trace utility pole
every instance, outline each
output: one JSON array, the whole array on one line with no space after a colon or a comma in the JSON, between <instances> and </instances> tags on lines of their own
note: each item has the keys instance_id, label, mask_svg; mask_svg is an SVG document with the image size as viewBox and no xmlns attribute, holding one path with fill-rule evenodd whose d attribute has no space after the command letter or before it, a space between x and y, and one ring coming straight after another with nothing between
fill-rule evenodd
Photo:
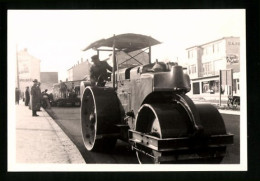
<instances>
[{"instance_id":1,"label":"utility pole","mask_svg":"<svg viewBox=\"0 0 260 181\"><path fill-rule=\"evenodd\" d=\"M19 90L20 88L19 75L19 65L18 56L17 43L16 45L16 57L17 71L17 86Z\"/></svg>"},{"instance_id":2,"label":"utility pole","mask_svg":"<svg viewBox=\"0 0 260 181\"><path fill-rule=\"evenodd\" d=\"M219 70L219 106L221 106L221 99L222 85L222 72L223 71Z\"/></svg>"},{"instance_id":3,"label":"utility pole","mask_svg":"<svg viewBox=\"0 0 260 181\"><path fill-rule=\"evenodd\" d=\"M113 70L112 68L113 80L113 88L115 91L115 84L116 82L115 77L116 79L115 72L116 61L115 52L115 35L114 33L113 46L113 68L112 66Z\"/></svg>"}]
</instances>

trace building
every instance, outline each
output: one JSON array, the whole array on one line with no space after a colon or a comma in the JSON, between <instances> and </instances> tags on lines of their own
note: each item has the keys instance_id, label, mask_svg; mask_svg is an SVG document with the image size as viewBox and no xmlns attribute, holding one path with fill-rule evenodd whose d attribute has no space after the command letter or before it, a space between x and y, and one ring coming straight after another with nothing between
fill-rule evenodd
<instances>
[{"instance_id":1,"label":"building","mask_svg":"<svg viewBox=\"0 0 260 181\"><path fill-rule=\"evenodd\" d=\"M41 88L42 91L46 89L48 89L48 91L52 91L51 90L53 86L53 84L58 83L58 72L40 72L40 76Z\"/></svg>"},{"instance_id":2,"label":"building","mask_svg":"<svg viewBox=\"0 0 260 181\"><path fill-rule=\"evenodd\" d=\"M89 72L91 64L90 64L88 60L84 61L83 60L82 58L80 63L79 61L78 64L77 64L73 66L69 69L67 70L68 74L68 81L82 80L87 75L89 75Z\"/></svg>"},{"instance_id":3,"label":"building","mask_svg":"<svg viewBox=\"0 0 260 181\"><path fill-rule=\"evenodd\" d=\"M18 68L19 80L20 91L24 92L26 87L27 86L31 87L33 83L32 81L35 79L40 80L40 59L37 58L29 54L27 48L25 48L17 53Z\"/></svg>"},{"instance_id":4,"label":"building","mask_svg":"<svg viewBox=\"0 0 260 181\"><path fill-rule=\"evenodd\" d=\"M149 57L147 53L139 50L132 52L129 53L129 55L123 52L118 52L116 56L117 61L119 65L119 68L123 68L135 65L148 64L149 62ZM87 77L89 79L91 63L88 60L84 61L81 58L81 62L73 66L67 71L68 75L68 81L82 80ZM107 61L110 66L114 65L113 64L112 58L112 54L110 54L108 58L100 61Z\"/></svg>"},{"instance_id":5,"label":"building","mask_svg":"<svg viewBox=\"0 0 260 181\"><path fill-rule=\"evenodd\" d=\"M191 94L196 95L209 95L214 97L219 95L220 88L219 83L219 78L220 70L226 70L233 69L233 94L235 95L240 93L239 81L240 73L240 37L223 37L223 38L200 45L191 47L186 49L187 53L187 73L189 74L191 81ZM231 88L230 86L222 86L222 95L226 96L230 94Z\"/></svg>"}]
</instances>

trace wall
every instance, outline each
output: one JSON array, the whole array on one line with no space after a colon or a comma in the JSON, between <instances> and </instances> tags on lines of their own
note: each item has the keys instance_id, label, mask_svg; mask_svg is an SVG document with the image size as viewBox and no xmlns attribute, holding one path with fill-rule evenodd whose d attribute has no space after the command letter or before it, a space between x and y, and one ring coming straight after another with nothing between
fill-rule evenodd
<instances>
[{"instance_id":1,"label":"wall","mask_svg":"<svg viewBox=\"0 0 260 181\"><path fill-rule=\"evenodd\" d=\"M233 69L233 72L240 72L240 39L236 37L231 38L227 39L226 44L227 49L226 50L226 64L227 64L226 68L229 69Z\"/></svg>"},{"instance_id":2,"label":"wall","mask_svg":"<svg viewBox=\"0 0 260 181\"><path fill-rule=\"evenodd\" d=\"M40 72L40 79L41 83L58 83L58 72Z\"/></svg>"},{"instance_id":3,"label":"wall","mask_svg":"<svg viewBox=\"0 0 260 181\"><path fill-rule=\"evenodd\" d=\"M49 94L53 86L53 84L58 83L58 72L40 72L40 77L41 87L41 91L45 91L43 90L48 89L48 92Z\"/></svg>"},{"instance_id":4,"label":"wall","mask_svg":"<svg viewBox=\"0 0 260 181\"><path fill-rule=\"evenodd\" d=\"M26 86L32 87L31 86L33 85L32 81L35 79L40 80L40 60L29 54L28 50L26 49L19 51L17 55L18 55L19 73L19 77L20 89L23 93L25 90Z\"/></svg>"},{"instance_id":5,"label":"wall","mask_svg":"<svg viewBox=\"0 0 260 181\"><path fill-rule=\"evenodd\" d=\"M71 68L67 71L68 73L68 81L73 81L73 68Z\"/></svg>"},{"instance_id":6,"label":"wall","mask_svg":"<svg viewBox=\"0 0 260 181\"><path fill-rule=\"evenodd\" d=\"M202 68L201 65L201 59L202 51L201 47L196 46L196 47L191 48L187 50L188 64L188 72L191 79L194 78L200 77L199 76L199 71L200 73ZM196 72L192 73L191 68L191 66L195 66Z\"/></svg>"},{"instance_id":7,"label":"wall","mask_svg":"<svg viewBox=\"0 0 260 181\"><path fill-rule=\"evenodd\" d=\"M196 50L198 56L188 57L188 67L195 64L195 60L197 63L197 69L200 74L189 74L191 80L192 88L191 93L195 92L201 94L202 90L202 82L208 82L217 84L219 79L219 70L232 69L234 73L233 76L239 77L240 67L240 37L224 37L224 38L214 41L198 46L192 47L187 50L187 55L189 50ZM237 90L236 93L239 94L239 78L233 78L234 84L234 89ZM227 95L230 90L228 87L225 87L224 95ZM209 95L214 97L214 94ZM201 56L201 63L200 60L200 54ZM197 87L199 82L199 88ZM207 94L203 93L203 96ZM198 69L201 68L201 70Z\"/></svg>"},{"instance_id":8,"label":"wall","mask_svg":"<svg viewBox=\"0 0 260 181\"><path fill-rule=\"evenodd\" d=\"M87 59L86 61L82 61L82 62L77 64L72 67L67 71L68 75L68 80L70 81L81 80L87 75L89 75L90 71L90 67L91 65Z\"/></svg>"}]
</instances>

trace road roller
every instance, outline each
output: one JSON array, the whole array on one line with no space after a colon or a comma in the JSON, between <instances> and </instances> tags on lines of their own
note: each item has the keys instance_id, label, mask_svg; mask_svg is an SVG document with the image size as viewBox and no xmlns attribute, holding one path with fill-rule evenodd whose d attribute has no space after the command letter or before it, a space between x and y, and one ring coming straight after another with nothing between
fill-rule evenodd
<instances>
[{"instance_id":1,"label":"road roller","mask_svg":"<svg viewBox=\"0 0 260 181\"><path fill-rule=\"evenodd\" d=\"M85 146L88 151L106 152L113 149L118 139L122 140L130 144L131 148L135 153L140 164L186 163L193 163L197 164L206 163L220 163L226 154L226 149L229 144L233 144L233 135L227 132L222 116L216 108L210 104L196 104L186 95L190 90L190 79L181 66L173 62L166 63L158 61L151 62L151 47L160 43L159 41L149 36L129 33L127 34L115 35L107 39L102 39L92 43L83 50L95 49L98 55L103 51L112 51L111 57L113 64L113 70L111 73L111 79L105 82L104 86L93 85L85 81L81 87L81 118L82 136Z\"/></svg>"}]
</instances>

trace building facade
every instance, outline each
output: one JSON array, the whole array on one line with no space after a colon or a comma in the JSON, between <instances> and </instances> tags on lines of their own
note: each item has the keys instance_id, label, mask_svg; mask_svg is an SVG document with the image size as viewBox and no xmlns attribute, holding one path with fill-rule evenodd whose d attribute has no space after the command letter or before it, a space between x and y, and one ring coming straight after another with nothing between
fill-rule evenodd
<instances>
[{"instance_id":1,"label":"building facade","mask_svg":"<svg viewBox=\"0 0 260 181\"><path fill-rule=\"evenodd\" d=\"M74 66L67 70L68 76L68 81L82 80L87 75L89 75L90 71L90 67L91 65L88 60L84 61L83 60L82 58L80 63L79 61L78 64L74 65Z\"/></svg>"},{"instance_id":2,"label":"building facade","mask_svg":"<svg viewBox=\"0 0 260 181\"><path fill-rule=\"evenodd\" d=\"M25 48L17 53L18 65L19 83L20 88L21 92L24 92L26 87L27 86L31 87L33 83L31 82L35 79L40 80L40 59L37 58L29 54L28 50Z\"/></svg>"},{"instance_id":3,"label":"building facade","mask_svg":"<svg viewBox=\"0 0 260 181\"><path fill-rule=\"evenodd\" d=\"M233 70L233 95L239 95L240 91L239 83L240 71L240 37L223 37L223 38L210 42L198 46L194 46L186 49L187 53L187 73L189 74L191 81L191 94L196 95L208 95L215 96L219 95L220 88L219 81L220 70ZM232 86L221 86L221 91L224 96L231 94L232 90Z\"/></svg>"},{"instance_id":4,"label":"building facade","mask_svg":"<svg viewBox=\"0 0 260 181\"><path fill-rule=\"evenodd\" d=\"M43 92L46 89L48 89L48 91L52 90L53 86L53 84L58 83L58 72L40 72L41 89Z\"/></svg>"}]
</instances>

